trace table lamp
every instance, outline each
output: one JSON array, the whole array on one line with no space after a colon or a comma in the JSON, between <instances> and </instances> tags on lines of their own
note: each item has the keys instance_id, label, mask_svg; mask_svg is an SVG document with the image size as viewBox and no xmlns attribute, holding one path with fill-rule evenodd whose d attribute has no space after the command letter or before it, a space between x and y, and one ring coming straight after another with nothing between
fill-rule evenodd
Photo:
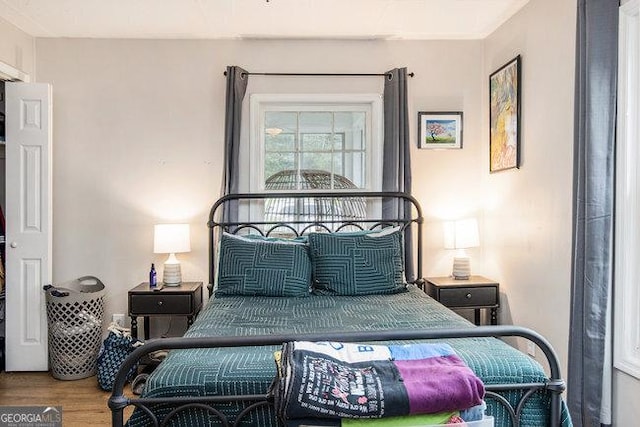
<instances>
[{"instance_id":1,"label":"table lamp","mask_svg":"<svg viewBox=\"0 0 640 427\"><path fill-rule=\"evenodd\" d=\"M451 221L444 222L444 245L445 249L453 249L457 250L453 260L453 264L452 275L455 280L468 280L471 274L470 269L470 259L465 250L465 249L479 246L479 241L478 224L476 218Z\"/></svg>"},{"instance_id":2,"label":"table lamp","mask_svg":"<svg viewBox=\"0 0 640 427\"><path fill-rule=\"evenodd\" d=\"M170 257L164 262L163 269L163 281L165 286L179 286L182 280L180 264L175 255L177 253L190 252L190 233L189 224L158 224L154 226L154 253L168 253Z\"/></svg>"}]
</instances>

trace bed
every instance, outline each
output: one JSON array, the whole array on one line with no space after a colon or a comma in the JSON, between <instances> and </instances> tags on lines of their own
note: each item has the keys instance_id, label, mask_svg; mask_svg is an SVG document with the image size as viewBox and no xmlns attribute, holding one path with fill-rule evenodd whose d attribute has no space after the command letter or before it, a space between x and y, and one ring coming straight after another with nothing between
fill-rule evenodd
<instances>
[{"instance_id":1,"label":"bed","mask_svg":"<svg viewBox=\"0 0 640 427\"><path fill-rule=\"evenodd\" d=\"M222 198L212 206L209 222L210 268L210 301L184 337L149 341L134 352L121 368L109 403L114 427L123 425L123 409L132 405L136 409L127 424L133 427L148 425L206 425L279 426L269 389L277 372L273 354L284 343L298 340L321 341L404 343L446 341L485 384L487 413L495 418L495 426L570 426L571 422L560 396L565 388L554 351L544 338L531 330L510 326L475 326L426 295L422 288L422 210L416 200L408 194L363 192L302 194L283 193L229 195ZM371 264L384 264L389 257L393 286L397 286L397 269L408 271L404 263L413 263L415 279L403 284L401 290L386 287L379 292L369 288L373 276L368 270L360 278L351 271L349 276L356 285L346 293L337 292L325 283L323 274L342 274L330 268L325 271L313 264L313 293L304 287L304 280L269 276L254 277L246 265L234 258L235 273L226 278L228 255L242 253L256 241L272 240L283 244L275 247L295 257L300 244L311 246L318 265L330 258L332 268L344 257L334 251L346 245L344 241L366 236L365 244L358 240L356 246L366 252L371 229L378 239L370 249L376 253L388 240L398 256L386 257ZM137 398L125 396L126 373L142 356L163 349L172 350L149 378L142 396ZM547 357L549 376L538 363L499 339L507 336L519 336L533 341ZM402 242L413 242L414 254L396 246L398 233ZM266 282L288 283L284 288L276 286L261 291ZM243 220L223 220L234 209ZM301 277L308 277L311 273L302 268Z\"/></svg>"}]
</instances>

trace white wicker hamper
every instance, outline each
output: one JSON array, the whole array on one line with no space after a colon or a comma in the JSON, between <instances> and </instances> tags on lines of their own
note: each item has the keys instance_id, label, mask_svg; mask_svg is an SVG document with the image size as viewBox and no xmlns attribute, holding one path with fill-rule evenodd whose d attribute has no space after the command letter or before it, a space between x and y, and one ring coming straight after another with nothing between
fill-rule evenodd
<instances>
[{"instance_id":1,"label":"white wicker hamper","mask_svg":"<svg viewBox=\"0 0 640 427\"><path fill-rule=\"evenodd\" d=\"M105 293L105 286L99 279L93 276L85 276L56 287L51 287L46 290L46 301L48 324L49 358L52 377L63 380L76 380L96 375L96 361L102 340L102 322L104 310L103 298Z\"/></svg>"}]
</instances>

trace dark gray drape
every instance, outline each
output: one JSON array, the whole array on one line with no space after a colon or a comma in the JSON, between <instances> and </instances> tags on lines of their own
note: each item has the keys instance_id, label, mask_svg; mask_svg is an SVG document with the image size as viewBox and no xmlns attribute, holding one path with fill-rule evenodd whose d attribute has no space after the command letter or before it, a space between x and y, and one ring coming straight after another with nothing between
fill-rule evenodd
<instances>
[{"instance_id":1,"label":"dark gray drape","mask_svg":"<svg viewBox=\"0 0 640 427\"><path fill-rule=\"evenodd\" d=\"M223 176L222 189L223 194L231 194L238 193L239 177L239 153L242 109L242 105L248 82L248 75L247 71L237 66L228 66L226 70L226 95L225 118L224 172ZM237 220L238 216L238 212L237 203L232 204L225 204L224 217L225 221Z\"/></svg>"},{"instance_id":2,"label":"dark gray drape","mask_svg":"<svg viewBox=\"0 0 640 427\"><path fill-rule=\"evenodd\" d=\"M618 0L578 0L576 55L576 88L575 92L573 246L568 388L568 402L574 425L587 427L600 426L603 380L602 375L605 350L609 339L606 334L607 306L610 296L612 273L616 114L618 10Z\"/></svg>"},{"instance_id":3,"label":"dark gray drape","mask_svg":"<svg viewBox=\"0 0 640 427\"><path fill-rule=\"evenodd\" d=\"M411 193L411 174L410 151L409 124L407 96L407 68L397 68L387 72L385 76L384 95L384 129L382 191L397 191ZM411 207L410 203L399 204L389 200L383 200L383 218L410 218L411 212ZM405 273L407 280L414 280L414 270L412 236L409 229L405 234Z\"/></svg>"}]
</instances>

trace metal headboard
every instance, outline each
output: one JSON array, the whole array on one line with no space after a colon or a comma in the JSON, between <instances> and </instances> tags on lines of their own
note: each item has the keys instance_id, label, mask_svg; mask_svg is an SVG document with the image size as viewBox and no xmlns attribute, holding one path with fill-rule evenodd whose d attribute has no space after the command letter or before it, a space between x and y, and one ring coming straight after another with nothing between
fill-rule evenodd
<instances>
[{"instance_id":1,"label":"metal headboard","mask_svg":"<svg viewBox=\"0 0 640 427\"><path fill-rule=\"evenodd\" d=\"M423 217L421 205L413 196L400 192L384 192L343 191L339 192L281 192L230 194L222 197L215 202L210 211L208 223L209 233L209 293L212 293L216 275L216 261L218 240L222 231L233 234L252 233L270 236L284 232L294 238L314 231L329 232L340 232L381 228L389 226L401 226L405 231L405 236L411 235L416 241L412 245L413 255L411 260L405 260L405 264L413 263L416 278L410 281L422 288L422 231ZM298 212L287 211L282 215L264 215L259 220L243 219L274 200L292 201L302 207ZM340 216L340 209L328 209L332 214L317 211L323 206L337 206L341 203L361 203L377 212L367 217L355 218L351 215ZM230 219L227 213L232 207L240 212L237 219Z\"/></svg>"}]
</instances>

